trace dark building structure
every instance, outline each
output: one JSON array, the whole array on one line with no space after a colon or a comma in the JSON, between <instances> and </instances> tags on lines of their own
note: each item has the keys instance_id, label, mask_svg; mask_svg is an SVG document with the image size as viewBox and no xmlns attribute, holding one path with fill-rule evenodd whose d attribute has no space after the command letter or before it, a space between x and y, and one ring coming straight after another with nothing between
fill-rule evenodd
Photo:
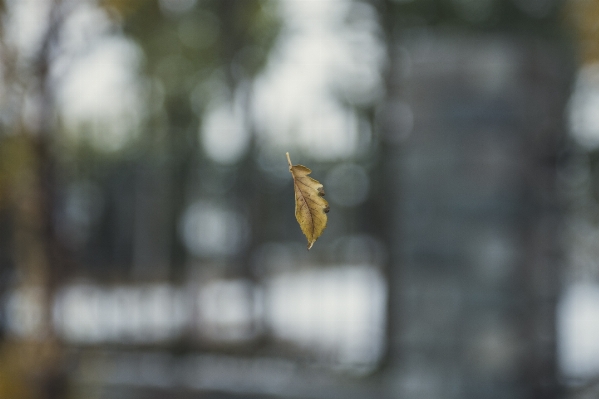
<instances>
[{"instance_id":1,"label":"dark building structure","mask_svg":"<svg viewBox=\"0 0 599 399\"><path fill-rule=\"evenodd\" d=\"M396 375L391 390L403 398L556 398L562 395L557 371L555 319L560 273L563 262L562 236L565 206L556 189L556 176L566 143L564 113L571 75L567 54L556 43L504 34L444 34L440 31L406 32L396 48L388 102L384 108L385 169L395 201L392 238L399 244L391 246L396 264L391 265L391 369Z\"/></svg>"}]
</instances>

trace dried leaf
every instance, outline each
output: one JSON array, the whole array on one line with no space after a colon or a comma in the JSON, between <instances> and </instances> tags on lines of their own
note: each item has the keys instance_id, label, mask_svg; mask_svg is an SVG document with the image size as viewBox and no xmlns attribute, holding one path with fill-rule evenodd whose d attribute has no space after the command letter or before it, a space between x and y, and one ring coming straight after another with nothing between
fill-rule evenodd
<instances>
[{"instance_id":1,"label":"dried leaf","mask_svg":"<svg viewBox=\"0 0 599 399\"><path fill-rule=\"evenodd\" d=\"M292 175L294 183L295 199L295 215L301 229L308 241L308 250L312 247L315 241L319 238L326 227L327 223L327 214L329 210L328 202L323 198L324 194L323 185L316 180L308 176L312 170L302 165L292 165L288 152L286 154L290 171Z\"/></svg>"}]
</instances>

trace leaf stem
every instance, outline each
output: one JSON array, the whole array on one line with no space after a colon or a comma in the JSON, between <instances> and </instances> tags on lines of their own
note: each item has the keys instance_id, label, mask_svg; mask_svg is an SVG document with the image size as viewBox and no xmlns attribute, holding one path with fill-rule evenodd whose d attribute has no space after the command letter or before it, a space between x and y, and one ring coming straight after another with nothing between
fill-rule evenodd
<instances>
[{"instance_id":1,"label":"leaf stem","mask_svg":"<svg viewBox=\"0 0 599 399\"><path fill-rule=\"evenodd\" d=\"M286 152L286 155L290 170L292 168L292 164L290 159L289 152Z\"/></svg>"}]
</instances>

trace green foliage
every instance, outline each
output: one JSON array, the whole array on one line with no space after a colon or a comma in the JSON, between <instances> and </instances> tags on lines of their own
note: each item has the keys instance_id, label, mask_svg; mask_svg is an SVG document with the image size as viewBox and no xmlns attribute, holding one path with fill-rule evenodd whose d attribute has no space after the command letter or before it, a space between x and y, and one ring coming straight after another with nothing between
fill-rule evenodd
<instances>
[{"instance_id":1,"label":"green foliage","mask_svg":"<svg viewBox=\"0 0 599 399\"><path fill-rule=\"evenodd\" d=\"M193 9L179 15L170 15L161 10L157 1L146 2L134 12L126 16L124 27L126 33L139 42L145 53L147 73L160 79L168 95L175 95L187 93L200 81L208 77L217 70L223 70L228 84L233 87L242 80L253 77L262 67L277 35L280 26L273 2L262 0L220 0L199 2Z\"/></svg>"}]
</instances>

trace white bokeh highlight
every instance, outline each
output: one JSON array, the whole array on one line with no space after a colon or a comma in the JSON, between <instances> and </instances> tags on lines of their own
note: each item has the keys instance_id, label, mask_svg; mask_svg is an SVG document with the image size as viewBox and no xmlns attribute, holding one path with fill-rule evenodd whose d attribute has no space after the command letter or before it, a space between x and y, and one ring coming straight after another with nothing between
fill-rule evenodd
<instances>
[{"instance_id":1,"label":"white bokeh highlight","mask_svg":"<svg viewBox=\"0 0 599 399\"><path fill-rule=\"evenodd\" d=\"M599 147L599 64L594 64L583 67L579 70L569 105L569 122L571 134L579 144L588 149L595 149Z\"/></svg>"},{"instance_id":2,"label":"white bokeh highlight","mask_svg":"<svg viewBox=\"0 0 599 399\"><path fill-rule=\"evenodd\" d=\"M287 27L272 54L266 69L256 82L253 111L260 144L274 151L295 147L310 153L312 157L324 160L335 160L350 157L358 150L360 131L359 119L354 110L349 104L368 104L380 93L382 84L380 70L384 60L384 50L377 37L377 24L372 10L366 5L356 5L353 9L350 1L309 1L289 0L281 3L284 21ZM355 20L352 24L345 23L350 16Z\"/></svg>"},{"instance_id":3,"label":"white bokeh highlight","mask_svg":"<svg viewBox=\"0 0 599 399\"><path fill-rule=\"evenodd\" d=\"M564 292L558 306L557 316L558 348L559 362L562 373L566 376L572 378L587 378L599 375L599 285L588 283L579 283L570 286Z\"/></svg>"},{"instance_id":4,"label":"white bokeh highlight","mask_svg":"<svg viewBox=\"0 0 599 399\"><path fill-rule=\"evenodd\" d=\"M114 31L110 20L104 11L87 3L83 3L69 15L61 36L61 52L53 67L53 77L57 84L57 105L64 125L67 140L72 143L86 142L96 149L107 152L113 152L123 149L139 135L147 104L146 99L145 86L139 72L143 58L143 52L135 42Z\"/></svg>"}]
</instances>

